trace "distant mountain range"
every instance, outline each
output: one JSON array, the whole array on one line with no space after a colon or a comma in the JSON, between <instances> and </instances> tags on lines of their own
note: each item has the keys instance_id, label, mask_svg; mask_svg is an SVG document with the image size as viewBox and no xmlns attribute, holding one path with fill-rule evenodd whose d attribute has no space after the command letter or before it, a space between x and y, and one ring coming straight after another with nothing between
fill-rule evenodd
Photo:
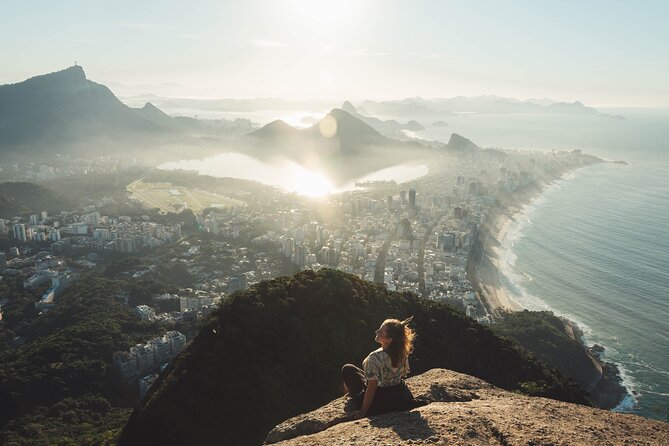
<instances>
[{"instance_id":1,"label":"distant mountain range","mask_svg":"<svg viewBox=\"0 0 669 446\"><path fill-rule=\"evenodd\" d=\"M114 147L120 151L130 142L136 147L141 143L155 143L191 140L193 136L216 136L238 126L243 134L252 129L250 121L202 121L189 118L172 118L148 102L142 108L131 108L124 104L105 86L87 79L82 67L75 65L64 70L34 77L19 83L0 86L0 153L10 154L20 150L32 153L56 150L65 151L79 145L86 145L87 154L96 154L97 147Z\"/></svg>"},{"instance_id":2,"label":"distant mountain range","mask_svg":"<svg viewBox=\"0 0 669 446\"><path fill-rule=\"evenodd\" d=\"M433 159L436 150L447 152L452 146L441 143L427 145L415 140L402 141L384 136L372 126L342 109L334 108L322 119L309 128L297 129L280 120L274 121L242 138L239 143L238 150L261 159L274 158L278 159L285 158L295 161L308 168L327 172L334 182L343 184L374 171L423 158ZM459 151L473 149L464 145L454 150Z\"/></svg>"},{"instance_id":3,"label":"distant mountain range","mask_svg":"<svg viewBox=\"0 0 669 446\"><path fill-rule=\"evenodd\" d=\"M205 120L188 117L172 117L150 102L136 108L126 105L105 86L87 79L82 67L75 65L64 70L34 77L19 83L0 86L0 153L7 156L59 153L77 153L92 156L107 154L140 156L147 154L165 154L164 146L185 147L194 155L193 149L199 145L211 151L222 150L221 143L234 143L242 150L248 149L259 155L286 155L299 158L313 152L324 158L364 154L373 148L387 152L392 149L422 149L421 143L410 138L410 132L424 130L423 126L414 119L402 124L394 119L383 119L369 115L419 117L447 117L455 112L500 113L552 113L590 115L601 115L598 111L579 102L570 103L552 102L548 99L521 101L493 96L461 97L428 100L418 97L394 101L364 101L356 108L349 100L308 129L296 129L283 122L275 121L258 130L249 119L223 120ZM240 110L252 110L257 101L276 107L307 105L278 99L200 101L184 99L217 107L222 105ZM457 138L446 143L428 143L430 147L459 151L479 148L474 144L464 144Z\"/></svg>"},{"instance_id":4,"label":"distant mountain range","mask_svg":"<svg viewBox=\"0 0 669 446\"><path fill-rule=\"evenodd\" d=\"M537 100L520 101L515 99L492 96L466 97L459 96L454 98L440 99L426 99L418 97L392 101L376 101L366 100L361 103L357 110L364 110L364 114L418 117L422 116L431 117L437 116L443 117L459 113L545 113L591 115L597 115L601 112L578 101L570 103L553 101L547 99Z\"/></svg>"},{"instance_id":5,"label":"distant mountain range","mask_svg":"<svg viewBox=\"0 0 669 446\"><path fill-rule=\"evenodd\" d=\"M578 101L572 102L558 101L546 98L522 100L491 95L471 97L460 96L449 98L426 99L419 97L383 101L363 100L354 106L353 101L346 101L340 108L358 117L362 116L366 119L376 119L386 123L381 118L416 118L447 119L458 114L477 113L510 114L515 113L593 115L621 119L621 116L614 116L603 113ZM136 96L127 96L122 98L125 103L132 106L141 106L148 101L165 110L199 110L203 112L254 112L259 110L283 112L298 112L322 110L332 108L335 104L327 101L289 100L278 98L220 99L166 97L149 94ZM396 121L390 134L386 129L375 126L371 121L364 121L373 126L383 134L390 137L398 137L393 133L396 127L413 131L414 123L401 124Z\"/></svg>"},{"instance_id":6,"label":"distant mountain range","mask_svg":"<svg viewBox=\"0 0 669 446\"><path fill-rule=\"evenodd\" d=\"M405 148L410 147L423 147L415 143L408 143L388 138L380 134L376 129L344 110L335 108L322 119L309 128L303 129L297 129L280 120L273 121L260 129L246 135L243 139L244 145L253 148L259 148L265 151L272 149L278 154L284 155L289 154L300 156L310 152L334 157L358 154L364 149L388 147Z\"/></svg>"},{"instance_id":7,"label":"distant mountain range","mask_svg":"<svg viewBox=\"0 0 669 446\"><path fill-rule=\"evenodd\" d=\"M410 121L405 124L402 124L393 119L387 120L382 120L374 117L361 115L356 108L349 101L345 101L342 106L341 109L347 112L356 118L359 119L372 127L380 133L388 137L402 139L407 139L405 131L415 132L416 131L425 130L425 127L415 120Z\"/></svg>"},{"instance_id":8,"label":"distant mountain range","mask_svg":"<svg viewBox=\"0 0 669 446\"><path fill-rule=\"evenodd\" d=\"M344 106L355 113L336 108L311 127L304 129L295 128L280 120L276 120L249 134L244 137L242 147L259 150L266 154L273 154L300 158L310 154L334 157L358 156L367 153L381 153L389 155L393 152L401 152L409 154L427 147L417 140L402 141L384 136L376 127L384 127L388 130L394 128L398 129L404 127L396 121L383 121L373 118L367 118L355 112L350 103L345 102ZM447 144L439 143L428 145L434 149L455 152L482 150L481 148L463 136L453 133ZM405 126L412 126L411 122Z\"/></svg>"}]
</instances>

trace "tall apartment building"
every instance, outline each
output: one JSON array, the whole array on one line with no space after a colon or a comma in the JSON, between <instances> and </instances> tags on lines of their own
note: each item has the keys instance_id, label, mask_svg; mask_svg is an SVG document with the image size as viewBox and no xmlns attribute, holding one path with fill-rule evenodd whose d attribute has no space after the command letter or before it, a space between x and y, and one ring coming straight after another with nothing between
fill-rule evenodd
<instances>
[{"instance_id":1,"label":"tall apartment building","mask_svg":"<svg viewBox=\"0 0 669 446\"><path fill-rule=\"evenodd\" d=\"M21 223L18 223L13 225L13 230L14 238L18 240L19 241L26 242L27 240L27 233L26 229L25 224Z\"/></svg>"}]
</instances>

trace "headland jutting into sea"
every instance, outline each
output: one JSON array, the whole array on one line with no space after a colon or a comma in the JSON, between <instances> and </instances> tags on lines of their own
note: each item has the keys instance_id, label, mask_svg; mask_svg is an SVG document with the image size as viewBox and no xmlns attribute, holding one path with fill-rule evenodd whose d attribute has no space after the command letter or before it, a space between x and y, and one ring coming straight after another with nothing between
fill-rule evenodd
<instances>
[{"instance_id":1,"label":"headland jutting into sea","mask_svg":"<svg viewBox=\"0 0 669 446\"><path fill-rule=\"evenodd\" d=\"M491 317L492 323L510 313L524 310L523 306L510 296L504 283L501 262L505 262L511 248L506 242L510 229L516 226L517 220L523 217L527 205L538 198L546 189L579 168L555 171L553 176L527 185L508 197L508 201L502 202L492 210L490 217L484 224L472 254L473 267L468 269L469 275ZM585 354L578 363L570 366L581 369L580 376L589 376L588 383L581 381L597 406L610 409L618 407L629 393L623 382L618 366L604 359L606 349L599 345L587 345L583 332L577 323L565 317L560 317L565 332L568 337L580 343ZM569 376L570 372L562 369L563 374Z\"/></svg>"}]
</instances>

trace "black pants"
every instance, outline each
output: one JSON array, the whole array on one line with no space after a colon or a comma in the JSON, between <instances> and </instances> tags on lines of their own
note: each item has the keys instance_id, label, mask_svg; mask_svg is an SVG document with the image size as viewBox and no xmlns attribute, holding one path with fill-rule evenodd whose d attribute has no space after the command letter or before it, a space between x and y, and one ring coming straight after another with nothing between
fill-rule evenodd
<instances>
[{"instance_id":1,"label":"black pants","mask_svg":"<svg viewBox=\"0 0 669 446\"><path fill-rule=\"evenodd\" d=\"M415 407L413 396L403 380L400 384L387 387L377 387L372 403L368 411L367 415L376 415L393 411L404 410ZM358 409L362 407L363 402L366 389L366 383L363 370L351 364L347 364L343 366L341 373L343 380Z\"/></svg>"}]
</instances>

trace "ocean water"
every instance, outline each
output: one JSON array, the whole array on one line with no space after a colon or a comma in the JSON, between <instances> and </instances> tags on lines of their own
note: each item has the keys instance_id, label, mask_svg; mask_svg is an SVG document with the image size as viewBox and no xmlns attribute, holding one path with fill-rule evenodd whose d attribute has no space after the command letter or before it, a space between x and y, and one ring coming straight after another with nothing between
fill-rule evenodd
<instances>
[{"instance_id":1,"label":"ocean water","mask_svg":"<svg viewBox=\"0 0 669 446\"><path fill-rule=\"evenodd\" d=\"M501 280L513 299L529 310L548 309L572 319L583 329L588 344L598 343L606 348L604 359L618 364L625 384L632 393L616 410L666 420L669 412L669 162L637 162L628 166L609 164L591 166L571 173L551 185L516 217L502 243Z\"/></svg>"}]
</instances>

